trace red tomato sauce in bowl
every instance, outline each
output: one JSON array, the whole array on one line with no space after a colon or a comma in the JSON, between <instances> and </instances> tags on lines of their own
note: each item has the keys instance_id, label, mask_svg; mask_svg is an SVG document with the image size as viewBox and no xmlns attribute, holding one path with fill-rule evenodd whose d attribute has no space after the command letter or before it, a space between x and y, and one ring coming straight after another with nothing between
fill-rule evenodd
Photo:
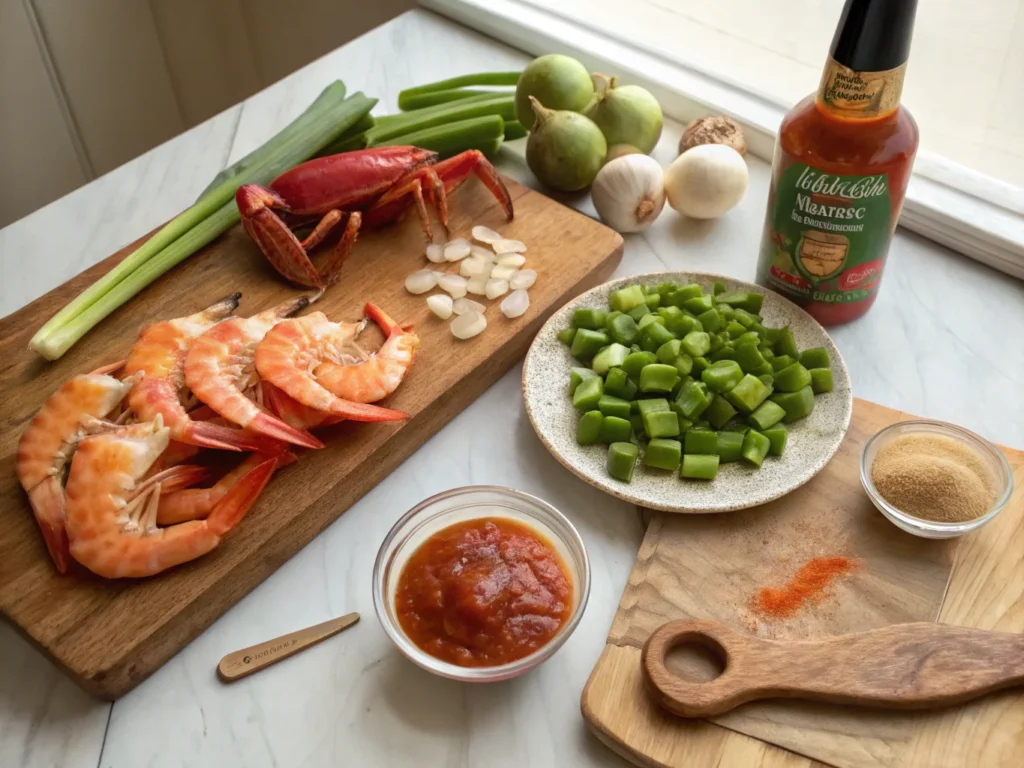
<instances>
[{"instance_id":1,"label":"red tomato sauce in bowl","mask_svg":"<svg viewBox=\"0 0 1024 768\"><path fill-rule=\"evenodd\" d=\"M573 610L573 582L561 557L552 545L531 527L507 518L485 517L453 524L434 533L409 557L399 576L394 602L398 623L410 641L434 658L462 667L487 667L505 664L526 657L549 642L569 619Z\"/></svg>"}]
</instances>

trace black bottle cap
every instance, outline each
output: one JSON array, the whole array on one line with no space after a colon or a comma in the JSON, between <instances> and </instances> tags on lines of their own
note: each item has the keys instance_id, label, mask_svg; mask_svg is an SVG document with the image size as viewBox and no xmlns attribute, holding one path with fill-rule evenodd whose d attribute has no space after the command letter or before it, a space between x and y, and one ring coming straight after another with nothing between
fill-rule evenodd
<instances>
[{"instance_id":1,"label":"black bottle cap","mask_svg":"<svg viewBox=\"0 0 1024 768\"><path fill-rule=\"evenodd\" d=\"M857 72L876 72L894 69L905 63L909 57L917 0L847 0L831 46L831 57L839 63Z\"/></svg>"}]
</instances>

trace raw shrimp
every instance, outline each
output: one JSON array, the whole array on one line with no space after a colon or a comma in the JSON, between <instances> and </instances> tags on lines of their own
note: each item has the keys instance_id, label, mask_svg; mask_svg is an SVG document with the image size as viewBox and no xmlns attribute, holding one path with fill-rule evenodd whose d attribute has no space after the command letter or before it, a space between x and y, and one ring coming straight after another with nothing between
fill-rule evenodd
<instances>
[{"instance_id":1,"label":"raw shrimp","mask_svg":"<svg viewBox=\"0 0 1024 768\"><path fill-rule=\"evenodd\" d=\"M366 403L375 402L393 393L400 384L411 366L420 340L412 331L412 326L404 328L396 323L377 306L367 303L365 309L366 315L380 326L386 337L384 344L376 353L360 363L352 365L344 365L332 360L325 361L314 369L313 375L322 386L338 397L355 402Z\"/></svg>"},{"instance_id":2,"label":"raw shrimp","mask_svg":"<svg viewBox=\"0 0 1024 768\"><path fill-rule=\"evenodd\" d=\"M142 422L82 440L72 460L67 486L67 530L72 557L91 571L105 578L146 577L202 556L216 547L223 536L241 520L268 482L276 464L276 458L268 459L250 472L215 505L207 519L160 528L155 523L163 484L155 479L139 482L169 443L170 433L158 417L154 422Z\"/></svg>"},{"instance_id":3,"label":"raw shrimp","mask_svg":"<svg viewBox=\"0 0 1024 768\"><path fill-rule=\"evenodd\" d=\"M114 427L112 423L103 420L123 401L139 377L130 377L122 381L105 374L82 374L69 379L43 404L21 436L17 451L16 470L20 483L27 493L36 519L56 568L61 573L66 573L68 565L68 546L65 528L65 495L62 482L65 467L80 440L90 433Z\"/></svg>"},{"instance_id":4,"label":"raw shrimp","mask_svg":"<svg viewBox=\"0 0 1024 768\"><path fill-rule=\"evenodd\" d=\"M275 470L284 467L298 459L294 454L286 451L281 453L269 454L253 453L209 488L190 488L169 493L165 485L158 504L156 523L161 526L205 518L223 497L252 471L270 459L276 459Z\"/></svg>"},{"instance_id":5,"label":"raw shrimp","mask_svg":"<svg viewBox=\"0 0 1024 768\"><path fill-rule=\"evenodd\" d=\"M257 370L262 379L277 387L293 399L308 407L356 421L387 421L407 418L405 413L339 398L319 383L311 371L325 360L341 359L349 346L355 352L353 342L360 328L361 323L336 323L331 321L320 311L301 317L283 321L274 327L257 347L255 361Z\"/></svg>"},{"instance_id":6,"label":"raw shrimp","mask_svg":"<svg viewBox=\"0 0 1024 768\"><path fill-rule=\"evenodd\" d=\"M197 398L229 421L259 434L293 444L313 448L322 448L324 444L308 433L295 429L262 408L244 394L259 381L253 361L258 344L275 324L307 306L308 299L301 297L248 318L235 317L216 324L196 339L186 354L184 367L185 383Z\"/></svg>"},{"instance_id":7,"label":"raw shrimp","mask_svg":"<svg viewBox=\"0 0 1024 768\"><path fill-rule=\"evenodd\" d=\"M182 402L185 390L184 359L192 342L214 325L232 314L238 305L241 294L235 293L192 315L156 323L143 330L125 362L125 373L130 375L142 372L145 376L132 390L129 397L130 405L139 421L151 421L159 414L169 429L173 440L203 447L235 451L255 451L268 449L268 441L234 428L191 418Z\"/></svg>"}]
</instances>

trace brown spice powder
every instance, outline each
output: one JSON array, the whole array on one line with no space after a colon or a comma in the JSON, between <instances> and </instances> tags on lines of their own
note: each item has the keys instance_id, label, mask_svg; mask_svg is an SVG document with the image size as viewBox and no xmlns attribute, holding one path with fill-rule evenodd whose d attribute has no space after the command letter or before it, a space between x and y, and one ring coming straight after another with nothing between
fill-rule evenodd
<instances>
[{"instance_id":1,"label":"brown spice powder","mask_svg":"<svg viewBox=\"0 0 1024 768\"><path fill-rule=\"evenodd\" d=\"M906 514L930 521L952 523L975 519L989 511L995 497L994 477L977 452L958 440L940 435L904 435L883 446L876 455L871 468L872 481L880 494L887 502Z\"/></svg>"}]
</instances>

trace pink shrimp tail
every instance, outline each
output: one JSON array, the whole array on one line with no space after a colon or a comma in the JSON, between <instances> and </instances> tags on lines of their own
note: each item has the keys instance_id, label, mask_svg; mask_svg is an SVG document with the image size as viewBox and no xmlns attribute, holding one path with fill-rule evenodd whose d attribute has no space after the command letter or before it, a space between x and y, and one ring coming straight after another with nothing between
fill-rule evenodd
<instances>
[{"instance_id":1,"label":"pink shrimp tail","mask_svg":"<svg viewBox=\"0 0 1024 768\"><path fill-rule=\"evenodd\" d=\"M71 558L68 538L65 526L66 506L64 491L57 477L49 477L28 492L35 518L57 572L63 574L67 572Z\"/></svg>"},{"instance_id":2,"label":"pink shrimp tail","mask_svg":"<svg viewBox=\"0 0 1024 768\"><path fill-rule=\"evenodd\" d=\"M410 332L414 329L412 325L402 327L397 323L379 307L372 303L367 302L364 308L364 314L380 327L386 336L390 336L395 333Z\"/></svg>"},{"instance_id":3,"label":"pink shrimp tail","mask_svg":"<svg viewBox=\"0 0 1024 768\"><path fill-rule=\"evenodd\" d=\"M278 464L278 457L271 457L246 474L214 507L206 521L207 526L211 533L219 537L224 535L237 525L246 514L265 488Z\"/></svg>"}]
</instances>

